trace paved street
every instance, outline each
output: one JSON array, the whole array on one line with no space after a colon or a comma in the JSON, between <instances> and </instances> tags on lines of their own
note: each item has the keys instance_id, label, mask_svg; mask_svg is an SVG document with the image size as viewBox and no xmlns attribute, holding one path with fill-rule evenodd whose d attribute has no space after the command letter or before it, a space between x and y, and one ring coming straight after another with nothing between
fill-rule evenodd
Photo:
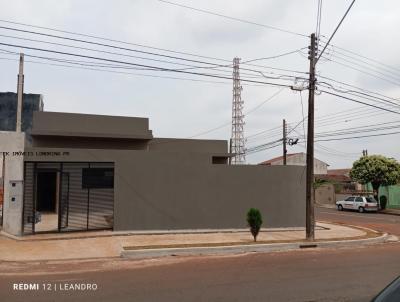
<instances>
[{"instance_id":1,"label":"paved street","mask_svg":"<svg viewBox=\"0 0 400 302\"><path fill-rule=\"evenodd\" d=\"M177 259L171 261L157 262L157 265L131 266L132 261L115 260L117 269L107 268L85 273L80 273L21 276L0 276L0 301L65 301L248 301L368 301L376 293L400 273L400 243L388 243L388 244L349 249L312 250L269 254L254 254L229 257L220 257ZM364 214L349 212L339 212L329 209L317 209L317 216L319 220L342 222L373 228L400 235L400 216L377 214ZM15 282L39 283L41 288L45 282L58 285L58 291L13 291L12 287ZM96 291L59 291L61 285L67 283L95 283L98 287ZM66 271L71 266L63 264L53 264L48 268L54 272L58 270ZM90 266L97 266L95 261ZM98 267L105 266L99 262Z\"/></svg>"},{"instance_id":2,"label":"paved street","mask_svg":"<svg viewBox=\"0 0 400 302\"><path fill-rule=\"evenodd\" d=\"M356 225L371 228L399 236L400 236L400 216L390 215L385 214L367 213L361 213L350 211L346 211L340 212L335 209L317 208L316 207L317 219L329 221L333 222L337 222Z\"/></svg>"}]
</instances>

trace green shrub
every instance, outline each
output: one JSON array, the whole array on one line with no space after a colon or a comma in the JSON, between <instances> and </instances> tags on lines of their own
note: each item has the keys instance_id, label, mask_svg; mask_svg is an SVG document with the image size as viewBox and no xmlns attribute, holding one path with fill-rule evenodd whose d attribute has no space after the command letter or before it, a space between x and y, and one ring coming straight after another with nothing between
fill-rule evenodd
<instances>
[{"instance_id":1,"label":"green shrub","mask_svg":"<svg viewBox=\"0 0 400 302\"><path fill-rule=\"evenodd\" d=\"M253 234L254 240L256 243L257 236L260 230L261 226L263 222L262 220L262 216L259 210L255 208L250 208L247 214L247 222L250 229L252 236Z\"/></svg>"},{"instance_id":2,"label":"green shrub","mask_svg":"<svg viewBox=\"0 0 400 302\"><path fill-rule=\"evenodd\" d=\"M380 206L382 210L386 208L387 202L387 197L385 195L381 195L383 196L380 196L379 200L380 202Z\"/></svg>"}]
</instances>

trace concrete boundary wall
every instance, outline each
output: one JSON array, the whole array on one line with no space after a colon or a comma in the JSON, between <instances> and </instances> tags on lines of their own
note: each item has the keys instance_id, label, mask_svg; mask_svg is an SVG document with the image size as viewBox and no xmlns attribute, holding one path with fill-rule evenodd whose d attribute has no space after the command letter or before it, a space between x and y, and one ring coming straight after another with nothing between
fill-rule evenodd
<instances>
[{"instance_id":1,"label":"concrete boundary wall","mask_svg":"<svg viewBox=\"0 0 400 302\"><path fill-rule=\"evenodd\" d=\"M18 236L22 234L22 221L23 199L23 167L24 157L19 152L24 152L25 138L25 133L23 133L0 131L0 151L2 157L3 151L5 155L4 160L4 171L1 172L4 174L4 187L3 220L3 227L4 231L10 234Z\"/></svg>"},{"instance_id":2,"label":"concrete boundary wall","mask_svg":"<svg viewBox=\"0 0 400 302\"><path fill-rule=\"evenodd\" d=\"M240 166L212 165L207 159L207 154L192 152L172 152L70 149L31 148L26 150L31 152L42 151L69 152L69 156L57 156L53 157L29 155L24 160L31 161L101 161L115 162L114 199L114 231L133 230L213 229L246 228L246 212L252 206L260 209L264 218L264 227L305 227L305 168L297 166Z\"/></svg>"}]
</instances>

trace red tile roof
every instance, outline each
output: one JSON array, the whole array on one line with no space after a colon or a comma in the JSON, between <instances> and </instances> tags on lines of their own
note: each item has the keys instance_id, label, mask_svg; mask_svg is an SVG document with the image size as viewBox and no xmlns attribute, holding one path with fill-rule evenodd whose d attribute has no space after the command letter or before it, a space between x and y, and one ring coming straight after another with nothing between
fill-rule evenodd
<instances>
[{"instance_id":1,"label":"red tile roof","mask_svg":"<svg viewBox=\"0 0 400 302\"><path fill-rule=\"evenodd\" d=\"M326 174L331 175L344 175L348 176L350 172L351 169L347 168L348 169L331 169L327 171L328 173Z\"/></svg>"},{"instance_id":2,"label":"red tile roof","mask_svg":"<svg viewBox=\"0 0 400 302\"><path fill-rule=\"evenodd\" d=\"M346 175L325 174L319 174L314 176L316 177L316 178L330 181L335 183L342 182L350 182L352 181L351 178Z\"/></svg>"}]
</instances>

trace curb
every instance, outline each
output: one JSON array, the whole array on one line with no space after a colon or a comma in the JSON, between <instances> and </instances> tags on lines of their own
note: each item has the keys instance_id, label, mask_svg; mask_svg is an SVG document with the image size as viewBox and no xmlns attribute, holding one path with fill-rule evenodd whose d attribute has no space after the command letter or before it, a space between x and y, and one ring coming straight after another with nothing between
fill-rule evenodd
<instances>
[{"instance_id":1,"label":"curb","mask_svg":"<svg viewBox=\"0 0 400 302\"><path fill-rule=\"evenodd\" d=\"M384 211L378 211L378 213L382 214L391 215L400 216L400 212L391 212L383 210Z\"/></svg>"},{"instance_id":2,"label":"curb","mask_svg":"<svg viewBox=\"0 0 400 302\"><path fill-rule=\"evenodd\" d=\"M264 244L256 245L221 246L219 247L204 247L182 248L147 249L137 250L123 250L121 253L121 257L126 258L136 259L157 258L169 256L191 256L226 255L231 255L256 252L261 253L266 253L282 251L299 250L307 248L328 248L333 247L337 248L350 247L356 247L381 243L388 241L390 237L388 233L385 233L379 237L353 240L330 241L308 242L302 241L291 243Z\"/></svg>"}]
</instances>

